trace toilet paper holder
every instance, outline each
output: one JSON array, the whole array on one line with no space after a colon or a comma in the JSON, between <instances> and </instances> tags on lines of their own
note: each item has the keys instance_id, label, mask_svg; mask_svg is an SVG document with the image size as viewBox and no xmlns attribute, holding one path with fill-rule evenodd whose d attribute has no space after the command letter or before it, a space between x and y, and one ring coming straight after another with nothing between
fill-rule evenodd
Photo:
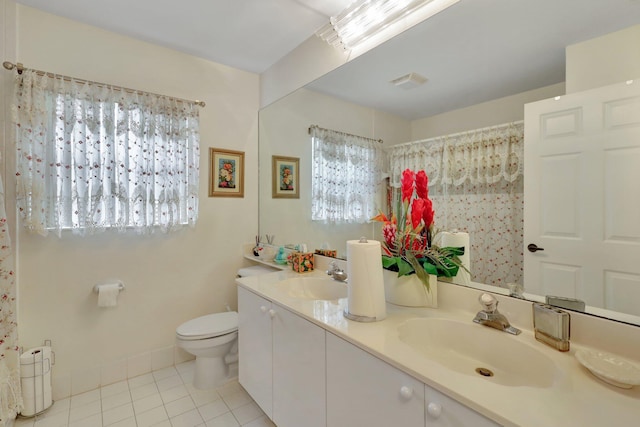
<instances>
[{"instance_id":1,"label":"toilet paper holder","mask_svg":"<svg viewBox=\"0 0 640 427\"><path fill-rule=\"evenodd\" d=\"M119 281L118 281L114 283L108 283L110 282L97 284L93 286L93 292L98 293L101 286L104 286L113 284L117 284L118 286L118 290L121 291L125 290L125 286L123 282Z\"/></svg>"}]
</instances>

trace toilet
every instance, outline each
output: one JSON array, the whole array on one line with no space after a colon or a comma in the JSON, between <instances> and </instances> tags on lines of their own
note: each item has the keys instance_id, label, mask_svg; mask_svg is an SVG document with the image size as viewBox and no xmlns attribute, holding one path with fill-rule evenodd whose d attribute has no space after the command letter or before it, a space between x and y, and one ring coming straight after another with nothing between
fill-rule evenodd
<instances>
[{"instance_id":1,"label":"toilet","mask_svg":"<svg viewBox=\"0 0 640 427\"><path fill-rule=\"evenodd\" d=\"M176 330L176 345L196 357L193 384L196 389L210 389L220 386L237 375L237 359L238 313L234 311L230 311L202 316L188 321L180 325Z\"/></svg>"}]
</instances>

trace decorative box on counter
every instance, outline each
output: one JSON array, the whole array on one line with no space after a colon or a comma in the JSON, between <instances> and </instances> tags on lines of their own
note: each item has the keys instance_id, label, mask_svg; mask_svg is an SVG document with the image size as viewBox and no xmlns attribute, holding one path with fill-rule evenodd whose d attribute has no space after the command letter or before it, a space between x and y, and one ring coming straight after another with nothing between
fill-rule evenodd
<instances>
[{"instance_id":1,"label":"decorative box on counter","mask_svg":"<svg viewBox=\"0 0 640 427\"><path fill-rule=\"evenodd\" d=\"M314 254L309 252L305 253L299 252L292 252L290 256L291 258L291 263L293 271L300 273L314 271Z\"/></svg>"},{"instance_id":2,"label":"decorative box on counter","mask_svg":"<svg viewBox=\"0 0 640 427\"><path fill-rule=\"evenodd\" d=\"M337 256L337 250L321 249L315 249L315 254L322 255L328 257L336 258Z\"/></svg>"}]
</instances>

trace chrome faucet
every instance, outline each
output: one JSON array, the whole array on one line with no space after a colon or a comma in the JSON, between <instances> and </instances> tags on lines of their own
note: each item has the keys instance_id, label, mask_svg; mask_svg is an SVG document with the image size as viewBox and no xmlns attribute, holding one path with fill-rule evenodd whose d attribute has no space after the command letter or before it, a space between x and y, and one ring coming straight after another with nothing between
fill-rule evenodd
<instances>
[{"instance_id":1,"label":"chrome faucet","mask_svg":"<svg viewBox=\"0 0 640 427\"><path fill-rule=\"evenodd\" d=\"M329 270L326 271L327 275L331 275L332 279L340 282L347 282L347 274L345 271L338 267L335 261L331 261L329 265Z\"/></svg>"},{"instance_id":2,"label":"chrome faucet","mask_svg":"<svg viewBox=\"0 0 640 427\"><path fill-rule=\"evenodd\" d=\"M498 302L496 298L490 294L484 293L479 297L479 303L483 306L483 310L479 311L473 320L473 322L490 327L515 335L521 334L521 330L511 326L506 317L500 313L497 309Z\"/></svg>"}]
</instances>

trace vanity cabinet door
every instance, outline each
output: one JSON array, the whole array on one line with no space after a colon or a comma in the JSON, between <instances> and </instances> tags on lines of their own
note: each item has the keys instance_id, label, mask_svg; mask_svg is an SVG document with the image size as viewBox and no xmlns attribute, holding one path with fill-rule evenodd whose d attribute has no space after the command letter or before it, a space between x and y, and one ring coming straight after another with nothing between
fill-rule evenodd
<instances>
[{"instance_id":1,"label":"vanity cabinet door","mask_svg":"<svg viewBox=\"0 0 640 427\"><path fill-rule=\"evenodd\" d=\"M500 427L500 425L469 408L430 387L425 385L426 427Z\"/></svg>"},{"instance_id":2,"label":"vanity cabinet door","mask_svg":"<svg viewBox=\"0 0 640 427\"><path fill-rule=\"evenodd\" d=\"M378 427L400 426L405 427L425 427L424 384L408 375L331 333L327 333L327 427L353 427L357 426Z\"/></svg>"},{"instance_id":3,"label":"vanity cabinet door","mask_svg":"<svg viewBox=\"0 0 640 427\"><path fill-rule=\"evenodd\" d=\"M241 287L238 287L238 302L239 334L238 338L239 352L239 382L270 419L272 417L272 326L271 315L273 314L271 302Z\"/></svg>"},{"instance_id":4,"label":"vanity cabinet door","mask_svg":"<svg viewBox=\"0 0 640 427\"><path fill-rule=\"evenodd\" d=\"M279 427L326 427L325 344L325 330L278 305L273 304L274 315L272 319L273 347L273 422Z\"/></svg>"}]
</instances>

